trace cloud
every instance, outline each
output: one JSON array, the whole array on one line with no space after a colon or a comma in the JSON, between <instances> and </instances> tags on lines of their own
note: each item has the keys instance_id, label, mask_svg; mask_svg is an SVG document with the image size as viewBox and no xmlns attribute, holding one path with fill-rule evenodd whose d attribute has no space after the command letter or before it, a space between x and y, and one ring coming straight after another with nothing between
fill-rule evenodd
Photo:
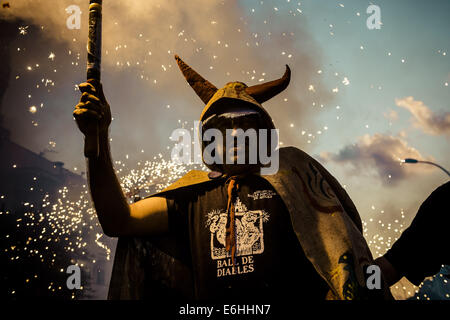
<instances>
[{"instance_id":1,"label":"cloud","mask_svg":"<svg viewBox=\"0 0 450 320\"><path fill-rule=\"evenodd\" d=\"M419 151L412 147L408 146L407 142L400 137L397 137L378 133L373 135L364 135L354 144L346 146L336 153L322 153L319 158L323 161L331 161L342 164L348 164L352 169L354 174L360 174L366 172L370 173L375 172L382 180L386 184L391 186L411 175L431 169L426 166L418 166L401 164L401 160L405 158L412 158L424 160L424 158Z\"/></svg>"},{"instance_id":2,"label":"cloud","mask_svg":"<svg viewBox=\"0 0 450 320\"><path fill-rule=\"evenodd\" d=\"M438 114L434 113L421 101L416 100L411 96L399 99L394 99L397 106L407 109L413 116L412 120L415 127L420 129L424 132L428 134L435 135L450 135L450 112L442 112Z\"/></svg>"},{"instance_id":3,"label":"cloud","mask_svg":"<svg viewBox=\"0 0 450 320\"><path fill-rule=\"evenodd\" d=\"M383 113L384 117L391 121L395 121L398 120L398 113L395 111L391 109L390 108L389 112L387 112Z\"/></svg>"}]
</instances>

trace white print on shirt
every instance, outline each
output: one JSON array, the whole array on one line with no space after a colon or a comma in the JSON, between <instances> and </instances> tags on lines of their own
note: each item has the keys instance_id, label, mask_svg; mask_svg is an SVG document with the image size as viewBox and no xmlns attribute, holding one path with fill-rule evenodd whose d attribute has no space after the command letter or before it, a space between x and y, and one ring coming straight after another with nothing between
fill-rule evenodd
<instances>
[{"instance_id":1,"label":"white print on shirt","mask_svg":"<svg viewBox=\"0 0 450 320\"><path fill-rule=\"evenodd\" d=\"M253 199L254 200L264 199L268 198L270 199L277 194L275 191L271 190L259 190L254 192L252 193L254 194L248 194L248 197Z\"/></svg>"},{"instance_id":2,"label":"white print on shirt","mask_svg":"<svg viewBox=\"0 0 450 320\"><path fill-rule=\"evenodd\" d=\"M236 243L236 257L241 257L237 262L236 266L232 266L230 252L226 251L225 243L226 227L228 217L226 211L217 209L208 213L206 225L210 231L210 241L211 259L217 260L217 277L250 272L254 272L253 260L253 256L243 257L244 256L259 254L264 253L264 239L263 224L269 220L269 214L263 210L253 210L249 211L246 206L237 197L235 204Z\"/></svg>"}]
</instances>

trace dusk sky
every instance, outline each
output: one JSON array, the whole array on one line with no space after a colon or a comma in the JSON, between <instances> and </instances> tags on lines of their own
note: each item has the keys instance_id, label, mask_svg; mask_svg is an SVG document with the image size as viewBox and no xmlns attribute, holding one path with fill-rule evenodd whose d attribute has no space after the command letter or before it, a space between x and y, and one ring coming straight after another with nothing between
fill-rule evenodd
<instances>
[{"instance_id":1,"label":"dusk sky","mask_svg":"<svg viewBox=\"0 0 450 320\"><path fill-rule=\"evenodd\" d=\"M174 143L168 139L171 132L182 125L192 128L204 105L185 81L172 57L176 53L218 88L230 81L241 81L251 85L275 79L283 75L285 63L293 69L291 83L283 93L263 104L279 129L283 144L296 146L319 160L346 188L366 225L365 235L375 257L381 255L409 224L420 205L431 192L450 178L442 171L427 164L401 164L401 160L408 157L435 162L450 170L450 1L316 1L220 1L197 0L187 1L143 1L104 1L103 60L102 82L114 119L110 131L113 160L124 160L127 154L131 165L141 159L152 159L161 152L168 161ZM85 80L88 1L66 0L57 1L17 0L10 1L10 8L0 8L0 19L22 19L10 49L12 56L9 84L0 109L13 140L36 152L47 150L45 157L64 162L66 168L79 173L85 170L83 139L71 115L80 95L76 85ZM77 4L81 9L81 29L68 29L66 22L70 15L64 9ZM378 5L381 13L381 29L371 29L366 26L369 5Z\"/></svg>"}]
</instances>

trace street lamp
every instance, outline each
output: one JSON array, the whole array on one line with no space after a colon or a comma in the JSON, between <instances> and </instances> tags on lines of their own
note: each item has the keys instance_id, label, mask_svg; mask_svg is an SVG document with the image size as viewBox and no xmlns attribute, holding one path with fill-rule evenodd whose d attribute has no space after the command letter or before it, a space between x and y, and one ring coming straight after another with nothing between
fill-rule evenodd
<instances>
[{"instance_id":1,"label":"street lamp","mask_svg":"<svg viewBox=\"0 0 450 320\"><path fill-rule=\"evenodd\" d=\"M450 176L450 172L446 170L446 169L439 165L435 163L428 161L424 161L411 158L406 158L402 161L405 163L424 163L436 166L437 167L444 171L448 176Z\"/></svg>"}]
</instances>

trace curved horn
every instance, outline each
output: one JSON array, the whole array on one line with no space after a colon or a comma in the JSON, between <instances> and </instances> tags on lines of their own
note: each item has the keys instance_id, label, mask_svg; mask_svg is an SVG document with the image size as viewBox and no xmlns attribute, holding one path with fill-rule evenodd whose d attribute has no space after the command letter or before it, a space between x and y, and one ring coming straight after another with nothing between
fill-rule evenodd
<instances>
[{"instance_id":1,"label":"curved horn","mask_svg":"<svg viewBox=\"0 0 450 320\"><path fill-rule=\"evenodd\" d=\"M207 104L208 102L216 92L218 89L208 81L201 76L181 59L178 55L175 55L175 58L180 69L189 84L194 90L204 103Z\"/></svg>"},{"instance_id":2,"label":"curved horn","mask_svg":"<svg viewBox=\"0 0 450 320\"><path fill-rule=\"evenodd\" d=\"M283 76L279 79L261 84L249 87L244 90L251 96L259 103L262 103L270 99L284 90L288 85L290 81L291 70L287 64L286 66L286 70Z\"/></svg>"}]
</instances>

